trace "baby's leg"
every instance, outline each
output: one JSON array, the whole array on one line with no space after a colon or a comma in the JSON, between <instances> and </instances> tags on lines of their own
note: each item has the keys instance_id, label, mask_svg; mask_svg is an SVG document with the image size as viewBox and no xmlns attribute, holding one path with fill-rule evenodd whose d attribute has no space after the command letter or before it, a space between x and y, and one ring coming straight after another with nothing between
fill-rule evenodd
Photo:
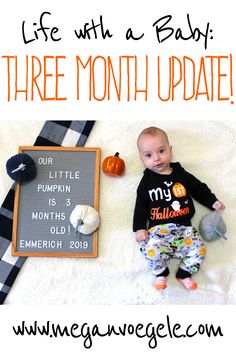
<instances>
[{"instance_id":1,"label":"baby's leg","mask_svg":"<svg viewBox=\"0 0 236 354\"><path fill-rule=\"evenodd\" d=\"M166 274L167 265L167 261L169 258L169 250L167 246L168 245L163 244L162 240L151 238L146 243L142 243L141 250L147 261L149 267L152 272L155 276Z\"/></svg>"},{"instance_id":2,"label":"baby's leg","mask_svg":"<svg viewBox=\"0 0 236 354\"><path fill-rule=\"evenodd\" d=\"M170 257L173 253L173 249L171 246L171 241L173 237L173 230L177 228L175 224L166 224L164 225L157 225L151 228L148 232L149 240L142 245L141 250L143 253L153 274L157 277L153 286L158 290L164 290L167 286L167 278L169 274L169 270L167 266L167 262Z\"/></svg>"},{"instance_id":3,"label":"baby's leg","mask_svg":"<svg viewBox=\"0 0 236 354\"><path fill-rule=\"evenodd\" d=\"M148 241L144 250L143 253L145 257L152 272L152 274L156 276L156 279L154 283L154 287L158 290L164 290L167 286L167 278L169 274L169 270L167 266L167 261L169 258L168 249L169 248L164 245L163 244L162 240L158 240L153 238Z\"/></svg>"},{"instance_id":4,"label":"baby's leg","mask_svg":"<svg viewBox=\"0 0 236 354\"><path fill-rule=\"evenodd\" d=\"M181 251L182 259L179 269L176 276L186 288L193 286L193 288L197 288L197 284L192 281L192 283L187 281L185 283L184 279L188 279L199 270L201 263L204 261L206 253L206 248L203 241L201 236L194 227L180 227L179 231L183 237L183 242Z\"/></svg>"}]
</instances>

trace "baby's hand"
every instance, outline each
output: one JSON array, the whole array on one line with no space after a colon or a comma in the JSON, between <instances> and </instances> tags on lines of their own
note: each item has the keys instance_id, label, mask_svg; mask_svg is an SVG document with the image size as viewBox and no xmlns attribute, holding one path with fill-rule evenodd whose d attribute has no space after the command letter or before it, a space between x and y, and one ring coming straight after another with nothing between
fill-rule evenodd
<instances>
[{"instance_id":1,"label":"baby's hand","mask_svg":"<svg viewBox=\"0 0 236 354\"><path fill-rule=\"evenodd\" d=\"M213 209L218 210L224 210L225 208L224 204L220 201L218 199L212 206Z\"/></svg>"},{"instance_id":2,"label":"baby's hand","mask_svg":"<svg viewBox=\"0 0 236 354\"><path fill-rule=\"evenodd\" d=\"M139 242L146 240L148 238L148 234L146 230L145 229L141 229L137 231L136 234L136 241Z\"/></svg>"}]
</instances>

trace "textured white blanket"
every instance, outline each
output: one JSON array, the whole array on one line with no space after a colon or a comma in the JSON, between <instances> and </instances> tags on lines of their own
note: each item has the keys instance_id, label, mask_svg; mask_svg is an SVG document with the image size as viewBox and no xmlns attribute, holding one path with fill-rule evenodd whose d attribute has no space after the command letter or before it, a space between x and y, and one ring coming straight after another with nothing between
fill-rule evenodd
<instances>
[{"instance_id":1,"label":"textured white blanket","mask_svg":"<svg viewBox=\"0 0 236 354\"><path fill-rule=\"evenodd\" d=\"M236 149L236 123L231 121L220 122L212 121L189 122L185 121L114 121L97 121L87 142L86 146L102 148L102 159L119 151L126 164L125 174L121 177L109 177L101 172L100 191L100 211L101 221L99 235L99 255L97 259L28 258L17 278L13 287L6 300L5 304L75 304L80 305L103 304L236 304L236 244L234 234L236 227L235 219L236 209L235 203ZM171 274L168 288L161 294L154 290L152 286L153 279L134 239L132 228L132 219L136 188L142 175L143 167L139 159L135 140L142 128L155 124L167 131L173 148L173 161L180 161L185 168L201 180L205 181L218 197L227 206L222 215L227 225L227 241L219 240L208 244L208 255L196 278L199 284L199 289L190 293L181 288L173 276L177 266L177 260L170 261ZM5 166L6 160L17 152L18 145L32 145L43 123L39 121L34 122L18 121L1 121L0 150L1 173L0 178L0 201L2 202L12 182L6 173ZM192 223L198 228L200 218L209 211L196 202L196 213Z\"/></svg>"}]
</instances>

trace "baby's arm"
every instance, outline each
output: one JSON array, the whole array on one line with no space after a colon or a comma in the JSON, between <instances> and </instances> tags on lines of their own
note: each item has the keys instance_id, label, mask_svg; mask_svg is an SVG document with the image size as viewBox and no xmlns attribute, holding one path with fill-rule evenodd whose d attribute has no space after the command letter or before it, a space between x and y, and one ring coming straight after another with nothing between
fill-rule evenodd
<instances>
[{"instance_id":1,"label":"baby's arm","mask_svg":"<svg viewBox=\"0 0 236 354\"><path fill-rule=\"evenodd\" d=\"M225 208L224 204L220 201L218 199L212 206L213 209L218 210L224 210Z\"/></svg>"},{"instance_id":2,"label":"baby's arm","mask_svg":"<svg viewBox=\"0 0 236 354\"><path fill-rule=\"evenodd\" d=\"M136 241L139 242L146 240L148 238L148 234L146 230L145 229L141 229L136 231L136 236L135 234L136 238Z\"/></svg>"}]
</instances>

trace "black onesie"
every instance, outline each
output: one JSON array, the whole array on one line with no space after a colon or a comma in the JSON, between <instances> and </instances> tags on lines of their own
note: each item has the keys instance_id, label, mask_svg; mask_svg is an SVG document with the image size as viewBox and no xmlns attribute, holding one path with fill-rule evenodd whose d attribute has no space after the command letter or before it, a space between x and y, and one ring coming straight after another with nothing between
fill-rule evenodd
<instances>
[{"instance_id":1,"label":"black onesie","mask_svg":"<svg viewBox=\"0 0 236 354\"><path fill-rule=\"evenodd\" d=\"M212 206L217 199L205 183L203 183L191 174L184 170L180 163L170 163L173 170L170 175L164 175L156 173L148 169L145 169L144 174L137 189L137 194L133 222L133 231L150 228L159 224L173 223L187 226L191 225L191 219L195 212L195 210L192 197L203 205L213 210Z\"/></svg>"}]
</instances>

